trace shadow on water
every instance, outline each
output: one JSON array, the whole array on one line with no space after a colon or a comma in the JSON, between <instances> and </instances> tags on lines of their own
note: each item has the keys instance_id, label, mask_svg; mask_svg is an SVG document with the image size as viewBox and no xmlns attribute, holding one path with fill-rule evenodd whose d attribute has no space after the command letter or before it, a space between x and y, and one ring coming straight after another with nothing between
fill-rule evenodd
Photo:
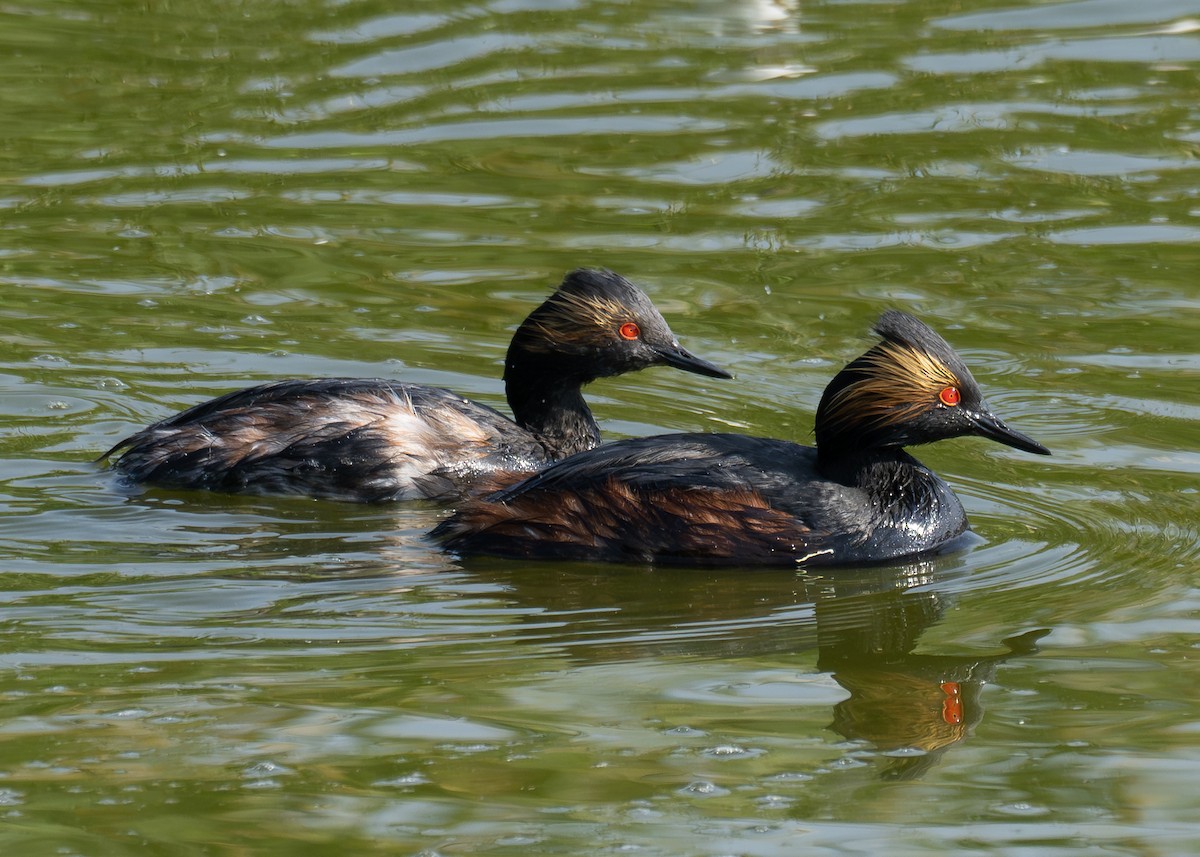
<instances>
[{"instance_id":1,"label":"shadow on water","mask_svg":"<svg viewBox=\"0 0 1200 857\"><path fill-rule=\"evenodd\" d=\"M1037 643L1050 629L1030 630L998 641L1003 651L985 654L928 654L915 652L923 634L941 620L952 598L941 591L936 559L892 567L876 567L816 575L777 571L736 573L671 569L517 566L492 561L472 563L470 575L498 585L543 625L552 616L562 621L546 633L544 644L561 649L576 663L635 661L654 658L760 659L816 651L815 671L828 674L849 695L834 705L831 729L848 740L867 744L866 756L879 759L881 779L908 779L924 775L950 748L969 737L984 715L981 692L1006 660L1037 653Z\"/></svg>"}]
</instances>

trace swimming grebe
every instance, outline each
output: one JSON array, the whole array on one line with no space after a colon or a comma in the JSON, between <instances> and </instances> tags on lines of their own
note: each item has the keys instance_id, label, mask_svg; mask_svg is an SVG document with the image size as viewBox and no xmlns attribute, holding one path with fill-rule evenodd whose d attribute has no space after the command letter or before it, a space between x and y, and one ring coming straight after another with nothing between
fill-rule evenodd
<instances>
[{"instance_id":1,"label":"swimming grebe","mask_svg":"<svg viewBox=\"0 0 1200 857\"><path fill-rule=\"evenodd\" d=\"M920 554L943 546L966 529L968 523L961 503L946 483L904 451L901 447L965 435L979 435L1028 452L1050 454L1044 446L1007 426L992 413L965 364L939 335L911 315L894 310L884 313L874 328L883 340L842 370L825 389L816 416L816 447L736 434L679 434L619 441L569 458L487 498L469 501L433 531L433 537L458 554L697 565L822 565L879 562Z\"/></svg>"},{"instance_id":2,"label":"swimming grebe","mask_svg":"<svg viewBox=\"0 0 1200 857\"><path fill-rule=\"evenodd\" d=\"M520 324L508 349L503 378L515 421L446 389L379 379L284 380L236 391L193 407L123 439L100 457L100 461L123 450L114 467L133 481L237 493L301 495L358 502L461 496L476 480L505 484L548 463L599 444L599 429L580 391L590 381L662 364L715 378L731 378L728 372L683 350L649 297L625 278L606 270L580 269L567 274L559 288Z\"/></svg>"}]
</instances>

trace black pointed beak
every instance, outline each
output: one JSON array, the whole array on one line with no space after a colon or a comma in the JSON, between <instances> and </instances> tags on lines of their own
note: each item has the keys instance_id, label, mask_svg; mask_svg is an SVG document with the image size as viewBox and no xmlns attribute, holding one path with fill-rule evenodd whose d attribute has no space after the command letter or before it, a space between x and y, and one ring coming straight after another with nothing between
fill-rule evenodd
<instances>
[{"instance_id":1,"label":"black pointed beak","mask_svg":"<svg viewBox=\"0 0 1200 857\"><path fill-rule=\"evenodd\" d=\"M1043 455L1051 455L1050 450L1031 438L1009 427L985 407L981 411L970 412L966 414L976 430L977 434L1008 446L1028 452Z\"/></svg>"},{"instance_id":2,"label":"black pointed beak","mask_svg":"<svg viewBox=\"0 0 1200 857\"><path fill-rule=\"evenodd\" d=\"M714 364L694 356L677 343L663 346L651 346L663 363L685 371L714 378L731 379L733 375Z\"/></svg>"}]
</instances>

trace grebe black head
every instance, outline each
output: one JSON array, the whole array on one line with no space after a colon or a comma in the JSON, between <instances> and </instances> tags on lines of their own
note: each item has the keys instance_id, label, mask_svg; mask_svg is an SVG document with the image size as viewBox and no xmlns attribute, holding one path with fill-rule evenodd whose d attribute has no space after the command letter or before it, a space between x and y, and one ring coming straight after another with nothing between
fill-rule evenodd
<instances>
[{"instance_id":1,"label":"grebe black head","mask_svg":"<svg viewBox=\"0 0 1200 857\"><path fill-rule=\"evenodd\" d=\"M484 499L470 501L433 531L433 537L461 554L684 564L841 564L889 561L947 547L968 525L963 507L948 485L903 450L904 446L975 433L1030 452L1049 454L1044 446L1009 428L990 411L964 363L938 335L911 315L891 310L876 325L883 341L846 367L827 387L817 415L817 449L782 441L728 434L669 435L621 441L567 458L524 481Z\"/></svg>"},{"instance_id":2,"label":"grebe black head","mask_svg":"<svg viewBox=\"0 0 1200 857\"><path fill-rule=\"evenodd\" d=\"M897 309L885 312L873 328L884 340L844 368L826 387L817 411L815 435L822 460L844 456L854 451L909 446L967 435L979 435L1031 453L1050 454L1044 446L1005 425L991 410L966 365L945 340L920 320Z\"/></svg>"},{"instance_id":3,"label":"grebe black head","mask_svg":"<svg viewBox=\"0 0 1200 857\"><path fill-rule=\"evenodd\" d=\"M580 392L588 381L661 364L712 377L731 378L727 372L682 350L651 301L633 284L612 272L582 270L569 273L561 286L525 320L514 336L505 365L506 390L516 421L444 389L377 379L288 380L235 391L157 423L117 443L101 460L123 450L114 467L130 480L171 486L259 494L292 494L362 502L414 498L446 499L462 495L475 482L498 487L570 453L595 447L600 432Z\"/></svg>"},{"instance_id":4,"label":"grebe black head","mask_svg":"<svg viewBox=\"0 0 1200 857\"><path fill-rule=\"evenodd\" d=\"M667 365L709 377L730 378L730 373L683 350L659 312L644 292L623 277L608 270L579 269L569 273L557 290L520 325L509 347L504 374L507 397L517 423L540 436L556 458L596 446L600 432L582 398L581 386L598 378L613 376L657 365Z\"/></svg>"}]
</instances>

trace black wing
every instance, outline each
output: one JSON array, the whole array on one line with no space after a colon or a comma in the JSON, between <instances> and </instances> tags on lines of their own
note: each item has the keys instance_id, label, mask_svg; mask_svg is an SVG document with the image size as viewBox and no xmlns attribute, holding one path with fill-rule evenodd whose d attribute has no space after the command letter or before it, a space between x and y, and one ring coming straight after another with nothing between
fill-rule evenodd
<instances>
[{"instance_id":1,"label":"black wing","mask_svg":"<svg viewBox=\"0 0 1200 857\"><path fill-rule=\"evenodd\" d=\"M572 456L508 489L465 505L432 534L448 548L466 554L688 564L773 564L820 563L833 557L824 543L826 535L806 519L804 498L792 496L799 477L812 473L816 451L792 443L737 435L692 434L651 437L619 442Z\"/></svg>"}]
</instances>

